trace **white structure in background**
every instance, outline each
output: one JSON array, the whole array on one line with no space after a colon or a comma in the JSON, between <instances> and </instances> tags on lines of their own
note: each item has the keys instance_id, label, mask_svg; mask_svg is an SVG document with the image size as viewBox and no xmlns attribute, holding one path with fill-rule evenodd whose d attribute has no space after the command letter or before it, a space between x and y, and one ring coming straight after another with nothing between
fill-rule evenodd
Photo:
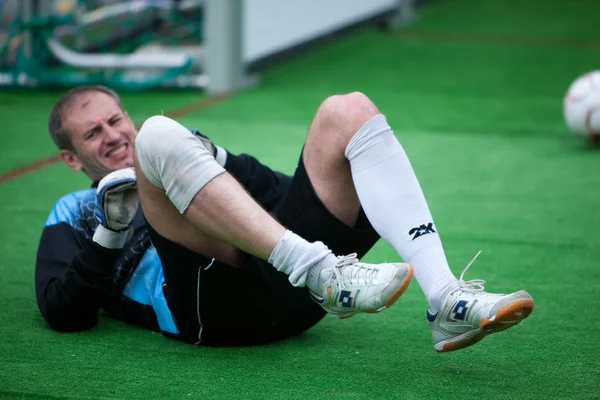
<instances>
[{"instance_id":1,"label":"white structure in background","mask_svg":"<svg viewBox=\"0 0 600 400\"><path fill-rule=\"evenodd\" d=\"M352 25L384 15L388 15L388 25L401 24L402 20L412 18L414 14L413 0L305 0L299 1L263 0L208 0L205 6L207 10L205 25L206 50L205 67L209 77L208 90L212 93L229 92L245 85L250 80L245 74L245 65L335 32Z\"/></svg>"},{"instance_id":2,"label":"white structure in background","mask_svg":"<svg viewBox=\"0 0 600 400\"><path fill-rule=\"evenodd\" d=\"M175 84L202 87L212 94L232 92L256 80L246 74L248 64L261 60L359 23L369 21L383 22L389 27L399 26L414 15L413 0L187 0L132 0L128 1L111 1L105 6L80 17L79 23L98 22L99 18L111 18L120 13L146 7L170 8L176 5L181 9L197 6L204 7L203 42L201 47L165 47L149 43L132 54L88 54L80 53L66 47L55 37L48 38L46 44L56 57L65 64L77 68L100 66L109 69L123 69L142 82L146 70L156 68L173 68L191 63L200 67L201 75L179 76ZM46 15L53 0L22 0L22 16L27 21L32 14ZM25 54L31 56L30 43L30 34L26 32L24 36Z\"/></svg>"},{"instance_id":3,"label":"white structure in background","mask_svg":"<svg viewBox=\"0 0 600 400\"><path fill-rule=\"evenodd\" d=\"M244 62L249 63L295 46L304 42L318 38L352 25L398 9L402 3L409 5L413 2L393 0L298 0L292 1L270 0L244 0L243 5L243 46Z\"/></svg>"}]
</instances>

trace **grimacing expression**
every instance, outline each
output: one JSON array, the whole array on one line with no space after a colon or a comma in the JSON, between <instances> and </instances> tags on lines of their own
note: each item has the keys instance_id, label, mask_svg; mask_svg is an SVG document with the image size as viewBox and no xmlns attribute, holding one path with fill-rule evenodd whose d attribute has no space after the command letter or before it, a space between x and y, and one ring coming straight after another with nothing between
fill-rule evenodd
<instances>
[{"instance_id":1,"label":"grimacing expression","mask_svg":"<svg viewBox=\"0 0 600 400\"><path fill-rule=\"evenodd\" d=\"M81 95L76 103L64 111L63 125L69 132L73 150L60 150L61 159L71 168L77 171L83 171L93 180L99 180L109 173L122 168L133 166L133 146L136 134L136 129L127 112L121 109L116 100L107 94L100 92L89 92Z\"/></svg>"}]
</instances>

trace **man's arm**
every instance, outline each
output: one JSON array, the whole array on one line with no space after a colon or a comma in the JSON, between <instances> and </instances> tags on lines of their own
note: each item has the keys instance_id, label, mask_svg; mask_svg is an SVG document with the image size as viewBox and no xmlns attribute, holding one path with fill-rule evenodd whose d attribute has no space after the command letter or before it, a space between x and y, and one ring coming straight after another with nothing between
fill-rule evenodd
<instances>
[{"instance_id":1,"label":"man's arm","mask_svg":"<svg viewBox=\"0 0 600 400\"><path fill-rule=\"evenodd\" d=\"M57 202L47 221L40 240L36 263L36 292L39 309L46 320L53 329L60 331L78 331L93 328L96 324L98 310L108 291L113 288L114 271L116 260L132 229L130 225L137 211L139 202L135 182L135 173L131 167L111 173L100 181L96 190L77 192L64 197Z\"/></svg>"},{"instance_id":2,"label":"man's arm","mask_svg":"<svg viewBox=\"0 0 600 400\"><path fill-rule=\"evenodd\" d=\"M52 329L59 331L79 331L93 328L97 322L97 313L102 299L111 286L114 275L114 266L119 251L104 248L84 236L82 232L74 229L67 223L63 222L54 225L46 226L43 230L38 249L35 274L36 295L39 309L44 318Z\"/></svg>"}]
</instances>

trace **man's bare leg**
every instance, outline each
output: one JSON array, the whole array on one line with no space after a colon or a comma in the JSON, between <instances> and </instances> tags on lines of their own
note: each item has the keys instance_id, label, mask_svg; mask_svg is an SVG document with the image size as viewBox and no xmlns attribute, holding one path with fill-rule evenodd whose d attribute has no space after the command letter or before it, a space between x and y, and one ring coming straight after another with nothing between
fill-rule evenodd
<instances>
[{"instance_id":1,"label":"man's bare leg","mask_svg":"<svg viewBox=\"0 0 600 400\"><path fill-rule=\"evenodd\" d=\"M534 304L530 295L522 290L508 295L483 292L483 280L466 281L456 279L449 268L438 233L419 183L406 154L384 117L368 98L360 93L329 97L320 107L310 131L304 160L310 177L318 194L331 211L346 223L352 223L356 195L375 230L394 247L404 260L414 265L416 277L431 307L427 314L435 349L439 351L457 350L476 343L488 334L505 329L518 323L530 314ZM353 183L354 190L348 186Z\"/></svg>"},{"instance_id":2,"label":"man's bare leg","mask_svg":"<svg viewBox=\"0 0 600 400\"><path fill-rule=\"evenodd\" d=\"M364 102L362 98L354 94L330 96L320 106L311 124L303 153L303 161L312 184L319 198L333 215L350 227L354 226L361 206L352 178L349 160L344 155L345 148L353 135L367 121L373 116L379 114L379 110L371 102Z\"/></svg>"},{"instance_id":3,"label":"man's bare leg","mask_svg":"<svg viewBox=\"0 0 600 400\"><path fill-rule=\"evenodd\" d=\"M246 262L246 255L236 247L207 234L197 228L175 208L163 190L159 189L147 180L140 167L136 155L135 166L137 171L137 181L139 194L145 217L157 232L166 238L195 252L221 261L230 265L241 265Z\"/></svg>"},{"instance_id":4,"label":"man's bare leg","mask_svg":"<svg viewBox=\"0 0 600 400\"><path fill-rule=\"evenodd\" d=\"M170 240L201 254L212 257L233 265L239 264L241 251L248 253L267 260L286 229L269 215L249 196L235 179L227 173L223 173L211 180L196 196L184 213L180 214L163 191L150 183L143 173L138 173L138 186L145 217L158 233ZM140 172L139 163L136 156L136 169ZM239 221L235 225L227 223L232 220ZM202 231L195 227L201 225ZM256 238L250 241L245 238Z\"/></svg>"},{"instance_id":5,"label":"man's bare leg","mask_svg":"<svg viewBox=\"0 0 600 400\"><path fill-rule=\"evenodd\" d=\"M452 275L444 255L441 243L436 233L424 238L427 244L405 239L401 234L407 233L413 226L404 229L404 225L416 219L425 224L432 221L426 202L410 165L405 156L402 160L383 169L377 167L369 176L370 182L357 182L356 170L362 166L352 158L358 151L350 152L350 158L347 150L352 140L372 121L383 117L378 109L364 94L356 92L350 94L331 96L320 105L310 129L304 153L304 160L307 171L318 195L330 211L346 224L353 226L361 204L374 228L388 243L392 244L404 260L414 264L415 274L427 297L437 309L448 290L458 287L457 279ZM360 149L371 149L368 161L373 160L369 167L387 159L378 160L382 139L397 142L385 145L399 145L390 130L386 135L370 135L358 140ZM421 257L413 256L425 247L427 254Z\"/></svg>"},{"instance_id":6,"label":"man's bare leg","mask_svg":"<svg viewBox=\"0 0 600 400\"><path fill-rule=\"evenodd\" d=\"M338 258L321 242L310 243L281 226L245 192L242 186L219 165L196 137L179 124L165 117L152 117L144 123L136 139L136 164L140 178L140 195L146 218L158 233L172 241L209 256L210 246L199 241L213 238L207 242L220 252L216 258L235 263L239 254L234 249L238 249L268 261L277 269L287 274L291 283L296 286L308 286L312 293L323 297L323 306L335 315L345 317L353 315L357 312L377 312L392 304L400 295L412 277L412 268L405 264L383 264L374 266L346 260L337 267ZM344 290L354 288L361 293L351 306L338 306L339 301L338 295ZM324 283L323 276L329 277Z\"/></svg>"},{"instance_id":7,"label":"man's bare leg","mask_svg":"<svg viewBox=\"0 0 600 400\"><path fill-rule=\"evenodd\" d=\"M338 260L325 245L319 242L310 243L288 231L265 211L244 189L241 185L218 164L197 138L175 121L165 117L158 116L151 118L144 123L136 139L135 161L140 181L140 197L145 216L157 232L168 239L192 250L230 263L238 264L243 251L267 261L273 255L278 243L283 251L285 262L273 263L275 267L293 277L295 285L304 286L308 270L315 265L318 269L332 267ZM288 251L295 254L291 259L286 255ZM311 260L310 264L305 263L307 258Z\"/></svg>"}]
</instances>

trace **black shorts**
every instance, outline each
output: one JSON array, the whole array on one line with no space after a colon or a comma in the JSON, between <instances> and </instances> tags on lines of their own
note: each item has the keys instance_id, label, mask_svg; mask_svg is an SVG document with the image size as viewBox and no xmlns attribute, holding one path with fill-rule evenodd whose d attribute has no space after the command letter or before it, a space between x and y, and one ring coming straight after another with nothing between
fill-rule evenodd
<instances>
[{"instance_id":1,"label":"black shorts","mask_svg":"<svg viewBox=\"0 0 600 400\"><path fill-rule=\"evenodd\" d=\"M306 288L293 287L288 281L288 277L264 261L253 257L245 266L232 267L193 252L161 236L150 227L150 237L161 259L165 278L164 294L180 331L178 338L187 342L215 346L233 346L263 344L299 334L313 326L325 316L324 310L309 298ZM287 228L309 241L323 241L337 256L356 252L360 258L368 252L379 238L362 213L356 227L350 228L331 214L317 196L308 177L301 157L294 176L288 177L272 171L250 156L230 156L226 169L242 183L253 197Z\"/></svg>"}]
</instances>

